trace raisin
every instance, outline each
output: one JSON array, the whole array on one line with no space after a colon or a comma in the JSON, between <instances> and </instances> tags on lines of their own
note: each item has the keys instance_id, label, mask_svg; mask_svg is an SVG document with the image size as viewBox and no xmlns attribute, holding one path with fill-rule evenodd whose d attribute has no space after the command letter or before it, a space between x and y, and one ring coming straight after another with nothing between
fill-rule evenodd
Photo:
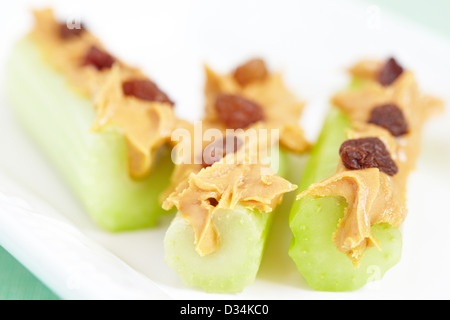
<instances>
[{"instance_id":1,"label":"raisin","mask_svg":"<svg viewBox=\"0 0 450 320\"><path fill-rule=\"evenodd\" d=\"M393 136L397 137L402 135L408 132L408 125L401 109L394 104L386 104L384 105L378 106L372 109L370 118L368 122L379 126L384 128L390 132Z\"/></svg>"},{"instance_id":2,"label":"raisin","mask_svg":"<svg viewBox=\"0 0 450 320\"><path fill-rule=\"evenodd\" d=\"M230 145L227 145L227 139L230 140L230 136L224 138L221 140L216 140L205 147L202 154L202 166L207 167L218 161L227 155L227 154L234 153L242 147L242 140L237 137L238 136L233 136L233 143L229 142Z\"/></svg>"},{"instance_id":3,"label":"raisin","mask_svg":"<svg viewBox=\"0 0 450 320\"><path fill-rule=\"evenodd\" d=\"M82 23L78 26L74 27L75 28L70 29L66 23L60 23L59 28L59 34L62 39L68 39L80 36L84 31L85 29L84 25Z\"/></svg>"},{"instance_id":4,"label":"raisin","mask_svg":"<svg viewBox=\"0 0 450 320\"><path fill-rule=\"evenodd\" d=\"M214 207L215 207L219 204L218 203L217 199L213 198L208 198L207 200L210 205Z\"/></svg>"},{"instance_id":5,"label":"raisin","mask_svg":"<svg viewBox=\"0 0 450 320\"><path fill-rule=\"evenodd\" d=\"M97 70L101 70L107 68L111 68L111 67L115 61L115 60L111 55L95 46L91 46L84 58L83 66L90 65L94 66Z\"/></svg>"},{"instance_id":6,"label":"raisin","mask_svg":"<svg viewBox=\"0 0 450 320\"><path fill-rule=\"evenodd\" d=\"M377 79L380 84L384 86L388 86L392 84L403 72L403 68L399 65L395 59L391 57L387 61L383 66L379 72L377 76Z\"/></svg>"},{"instance_id":7,"label":"raisin","mask_svg":"<svg viewBox=\"0 0 450 320\"><path fill-rule=\"evenodd\" d=\"M378 137L366 137L368 138L352 139L348 140L343 143L340 148L339 153L344 165L347 169L356 170L368 168L377 168L381 171L391 176L396 174L398 172L398 168L396 164L392 159L384 143Z\"/></svg>"},{"instance_id":8,"label":"raisin","mask_svg":"<svg viewBox=\"0 0 450 320\"><path fill-rule=\"evenodd\" d=\"M268 71L265 63L262 59L256 58L249 61L236 68L233 74L234 79L242 86L245 86L252 82L264 80L268 76Z\"/></svg>"},{"instance_id":9,"label":"raisin","mask_svg":"<svg viewBox=\"0 0 450 320\"><path fill-rule=\"evenodd\" d=\"M150 80L146 79L140 79L136 80L131 80L123 82L122 85L123 93L128 96L133 96L139 99L149 101L156 102L167 103L173 106L174 104L164 92L159 89L155 83Z\"/></svg>"},{"instance_id":10,"label":"raisin","mask_svg":"<svg viewBox=\"0 0 450 320\"><path fill-rule=\"evenodd\" d=\"M220 120L229 128L236 129L249 127L247 126L258 121L264 120L264 114L263 109L261 106L254 102L237 95L229 94L222 94L217 97L215 105Z\"/></svg>"}]
</instances>

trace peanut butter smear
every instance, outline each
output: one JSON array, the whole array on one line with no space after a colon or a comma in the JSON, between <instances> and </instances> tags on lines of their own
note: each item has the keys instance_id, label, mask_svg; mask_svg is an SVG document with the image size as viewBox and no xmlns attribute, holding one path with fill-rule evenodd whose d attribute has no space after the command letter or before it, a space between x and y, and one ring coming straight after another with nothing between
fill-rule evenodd
<instances>
[{"instance_id":1,"label":"peanut butter smear","mask_svg":"<svg viewBox=\"0 0 450 320\"><path fill-rule=\"evenodd\" d=\"M340 162L335 175L312 185L296 197L311 196L316 197L339 196L344 197L348 205L336 231L333 236L333 240L338 250L348 255L354 265L358 265L365 251L374 245L380 247L371 232L371 226L380 223L388 223L394 227L399 227L403 222L407 214L406 201L406 189L407 179L410 173L415 167L419 152L423 125L430 115L444 109L441 101L433 97L420 94L412 72L404 71L391 85L383 87L376 80L377 73L383 63L375 61L361 61L350 69L350 73L357 79L365 82L361 88L348 90L338 93L331 102L351 119L352 127L347 133L348 139L354 139L366 137L377 137L383 141L399 169L397 174L390 176L382 172L377 168L369 168L361 170L349 170ZM402 111L409 126L408 133L396 138L387 130L368 122L371 110L375 107L386 103L395 103Z\"/></svg>"},{"instance_id":2,"label":"peanut butter smear","mask_svg":"<svg viewBox=\"0 0 450 320\"><path fill-rule=\"evenodd\" d=\"M247 157L248 153L238 151L236 155L232 154L226 156L211 166L201 169L198 173L191 172L186 179L176 187L175 191L171 193L163 203L163 208L169 210L173 205L177 207L182 217L188 220L194 231L195 237L195 248L199 255L203 256L213 253L219 245L219 240L217 232L212 222L212 217L215 211L221 209L234 209L239 205L265 213L270 213L280 202L284 193L295 190L297 186L276 175L268 165L260 162L256 163L249 161L239 161L233 160L231 164L228 157Z\"/></svg>"},{"instance_id":3,"label":"peanut butter smear","mask_svg":"<svg viewBox=\"0 0 450 320\"><path fill-rule=\"evenodd\" d=\"M227 128L219 119L215 106L216 99L218 95L226 93L237 94L254 101L264 107L265 121L259 121L244 129L253 129L257 130L262 129L280 129L277 139L281 145L292 152L301 153L308 151L312 145L306 139L299 123L301 114L304 107L304 103L298 100L286 87L283 82L281 74L270 73L268 72L262 80L254 81L242 86L235 78L233 72L223 75L216 74L210 67L205 66L206 81L204 90L206 99L205 112L205 116L202 122L202 133L210 129L218 129L225 137ZM191 151L191 160L189 164L184 164L176 165L171 178L171 185L163 196L165 199L181 183L192 173L198 173L203 167L199 164L194 164L194 158L199 156L193 148ZM188 123L181 126L190 132L190 136L194 138L194 129L192 125ZM209 142L203 141L203 149ZM260 145L265 142L259 141ZM192 141L191 146L195 145Z\"/></svg>"},{"instance_id":4,"label":"peanut butter smear","mask_svg":"<svg viewBox=\"0 0 450 320\"><path fill-rule=\"evenodd\" d=\"M261 125L268 129L279 129L280 145L293 152L299 153L307 151L311 146L305 138L299 122L302 111L304 107L304 102L298 100L293 93L288 90L283 81L281 74L277 73L268 73L263 79L249 83L243 86L236 80L232 73L222 75L216 73L209 67L205 66L206 79L205 92L206 102L204 123L208 126L225 130L226 128L219 119L215 105L218 95L223 94L235 94L241 96L257 103L262 107L265 115L265 120L254 124L249 127L250 128L257 125Z\"/></svg>"},{"instance_id":5,"label":"peanut butter smear","mask_svg":"<svg viewBox=\"0 0 450 320\"><path fill-rule=\"evenodd\" d=\"M56 20L51 9L46 9L34 12L35 20L35 26L29 35L41 52L46 61L66 78L68 83L77 93L93 101L97 116L91 130L95 132L101 131L109 127L115 129L125 137L127 143L129 170L130 177L138 179L144 177L151 171L155 156L155 151L164 144L170 142L171 134L176 127L180 120L176 118L172 107L169 103L153 102L142 100L132 96L124 96L122 88L122 82L132 79L146 79L146 77L139 69L128 66L121 61L115 58L111 68L103 68L99 70L91 65L83 65L84 59L89 49L94 46L104 51L103 46L98 39L86 30L76 36L65 39L60 36L59 31L60 25Z\"/></svg>"}]
</instances>

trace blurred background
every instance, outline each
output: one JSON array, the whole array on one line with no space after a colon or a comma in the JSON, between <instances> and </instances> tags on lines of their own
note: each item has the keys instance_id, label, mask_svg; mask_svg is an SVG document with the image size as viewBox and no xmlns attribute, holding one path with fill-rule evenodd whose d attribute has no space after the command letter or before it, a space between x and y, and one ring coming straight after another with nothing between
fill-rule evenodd
<instances>
[{"instance_id":1,"label":"blurred background","mask_svg":"<svg viewBox=\"0 0 450 320\"><path fill-rule=\"evenodd\" d=\"M421 1L417 0L359 0L311 1L281 0L277 1L247 0L214 1L210 0L108 1L47 1L17 0L0 2L0 105L4 105L3 86L3 69L11 45L32 26L30 9L52 6L59 17L81 19L91 31L99 37L110 51L125 61L140 67L164 89L177 103L177 111L181 117L190 120L199 119L202 115L203 65L207 63L224 72L243 60L256 55L265 58L271 67L283 71L289 86L309 104L302 121L310 138L314 139L318 132L329 99L322 92L332 93L346 83L345 67L364 56L383 57L394 53L406 67L412 64L425 89L432 89L448 98L450 90L444 91L445 86L434 86L442 77L437 70L431 68L427 52L435 50L426 43L417 43L413 32L405 33L404 28L413 30L421 35L424 31L432 43L439 42L450 44L450 0ZM0 299L60 299L4 249L0 246ZM435 56L440 57L448 70L448 57L440 56L438 51ZM8 143L5 137L0 137L0 147ZM414 42L418 50L410 50Z\"/></svg>"}]
</instances>

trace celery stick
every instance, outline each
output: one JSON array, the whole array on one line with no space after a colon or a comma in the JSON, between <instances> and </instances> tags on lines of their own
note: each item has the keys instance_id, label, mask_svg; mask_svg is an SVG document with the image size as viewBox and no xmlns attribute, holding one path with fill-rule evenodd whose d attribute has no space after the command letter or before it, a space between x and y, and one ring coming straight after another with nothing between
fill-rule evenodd
<instances>
[{"instance_id":1,"label":"celery stick","mask_svg":"<svg viewBox=\"0 0 450 320\"><path fill-rule=\"evenodd\" d=\"M227 209L216 211L213 216L213 223L218 233L220 240L219 248L213 253L205 256L200 256L195 250L194 232L188 221L177 214L167 230L164 241L166 263L177 273L185 285L199 288L208 292L229 293L240 292L248 285L254 282L260 265L268 232L273 215L277 213L277 209L270 213L264 213L239 206L235 210ZM287 151L280 151L280 157L278 173L286 175Z\"/></svg>"},{"instance_id":2,"label":"celery stick","mask_svg":"<svg viewBox=\"0 0 450 320\"><path fill-rule=\"evenodd\" d=\"M100 133L89 132L96 116L92 102L76 94L67 84L64 78L43 61L35 44L26 37L16 45L8 62L7 75L7 96L20 122L43 151L51 162L65 179L93 219L100 226L111 231L118 231L149 227L155 225L160 214L164 214L158 198L160 193L167 187L173 166L168 148L161 148L158 161L151 174L144 179L137 181L130 178L128 172L126 142L122 135L111 128Z\"/></svg>"},{"instance_id":3,"label":"celery stick","mask_svg":"<svg viewBox=\"0 0 450 320\"><path fill-rule=\"evenodd\" d=\"M290 227L293 233L289 254L296 264L299 271L313 289L323 291L346 291L358 289L370 281L380 279L386 271L396 264L400 260L402 243L400 231L386 224L375 225L371 228L374 235L380 242L382 251L374 247L366 251L360 263L359 267L355 268L349 258L343 253L338 251L332 240L332 234L336 231L339 220L344 216L344 210L347 205L345 199L341 197L333 197L319 198L305 197L294 202L290 215ZM341 144L346 138L344 130L350 126L350 122L344 114L335 108L331 108L318 141L312 152L299 189L304 190L311 184L335 174L339 158L338 150Z\"/></svg>"}]
</instances>

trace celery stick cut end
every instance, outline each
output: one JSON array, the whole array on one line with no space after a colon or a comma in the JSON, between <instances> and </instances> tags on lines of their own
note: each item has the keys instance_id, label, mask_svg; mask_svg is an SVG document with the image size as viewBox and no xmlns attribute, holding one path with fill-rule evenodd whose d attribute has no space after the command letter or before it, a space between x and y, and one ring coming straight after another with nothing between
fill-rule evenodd
<instances>
[{"instance_id":1,"label":"celery stick cut end","mask_svg":"<svg viewBox=\"0 0 450 320\"><path fill-rule=\"evenodd\" d=\"M194 242L194 232L189 222L178 214L174 219L166 233L164 242L166 263L177 273L185 285L198 288L207 292L224 293L234 293L241 292L245 287L253 282L259 268L266 230L266 223L269 215L255 212L240 207L234 210L224 209L216 211L213 217L213 222L217 230L220 241L220 245L214 253L202 257L195 251Z\"/></svg>"},{"instance_id":2,"label":"celery stick cut end","mask_svg":"<svg viewBox=\"0 0 450 320\"><path fill-rule=\"evenodd\" d=\"M359 266L355 268L348 256L338 250L332 240L332 234L336 231L339 220L343 217L344 209L347 204L342 197L312 198L306 197L300 200L300 211L291 222L290 226L294 234L290 249L289 254L296 264L298 269L312 288L319 291L351 291L360 288L370 281L380 280L387 270L397 264L401 257L402 239L400 231L386 224L373 225L372 230L373 235L380 241L381 250L373 246L365 252Z\"/></svg>"}]
</instances>

